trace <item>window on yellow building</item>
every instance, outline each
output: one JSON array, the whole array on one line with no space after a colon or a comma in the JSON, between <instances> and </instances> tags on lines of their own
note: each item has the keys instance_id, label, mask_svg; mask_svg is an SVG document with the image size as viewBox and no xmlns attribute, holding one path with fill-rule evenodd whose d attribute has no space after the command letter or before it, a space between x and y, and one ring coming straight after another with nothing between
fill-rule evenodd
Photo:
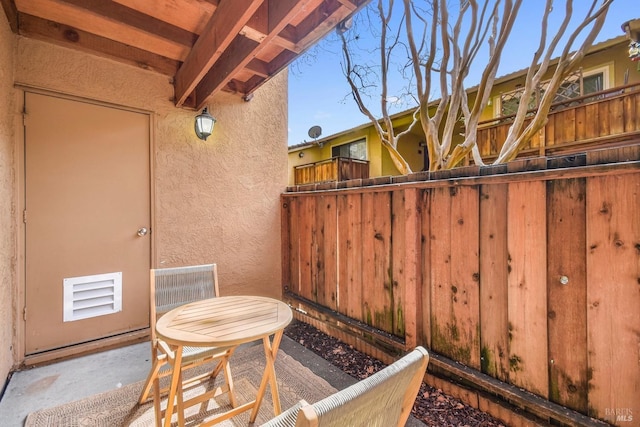
<instances>
[{"instance_id":1,"label":"window on yellow building","mask_svg":"<svg viewBox=\"0 0 640 427\"><path fill-rule=\"evenodd\" d=\"M573 74L567 77L558 90L554 98L553 103L562 102L608 89L609 75L609 66L603 67L586 71L578 70ZM502 117L506 116L515 115L520 104L522 102L523 88L519 88L512 91L500 94L497 98L495 114ZM536 108L549 83L548 81L540 84L540 85L528 101L528 109L532 110Z\"/></svg>"},{"instance_id":2,"label":"window on yellow building","mask_svg":"<svg viewBox=\"0 0 640 427\"><path fill-rule=\"evenodd\" d=\"M332 157L352 158L353 159L366 160L366 139L359 140L335 146L332 147Z\"/></svg>"}]
</instances>

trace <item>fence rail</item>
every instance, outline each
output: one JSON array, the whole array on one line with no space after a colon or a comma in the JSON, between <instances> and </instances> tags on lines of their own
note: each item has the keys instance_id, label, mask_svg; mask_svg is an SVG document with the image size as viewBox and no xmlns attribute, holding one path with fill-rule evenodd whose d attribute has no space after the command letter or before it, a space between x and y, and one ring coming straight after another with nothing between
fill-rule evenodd
<instances>
[{"instance_id":1,"label":"fence rail","mask_svg":"<svg viewBox=\"0 0 640 427\"><path fill-rule=\"evenodd\" d=\"M622 426L611 415L616 409L640 411L640 205L640 145L617 150L587 153L582 167L469 177L325 191L288 193L283 195L283 268L285 290L348 318L397 337L408 348L421 343L434 352L568 408ZM611 159L620 163L602 165ZM563 163L549 160L549 166Z\"/></svg>"}]
</instances>

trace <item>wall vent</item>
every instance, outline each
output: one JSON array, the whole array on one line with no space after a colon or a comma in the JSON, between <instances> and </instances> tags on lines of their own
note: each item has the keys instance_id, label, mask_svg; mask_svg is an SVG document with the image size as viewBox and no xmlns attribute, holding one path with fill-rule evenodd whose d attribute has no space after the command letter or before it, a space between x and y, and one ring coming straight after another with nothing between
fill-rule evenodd
<instances>
[{"instance_id":1,"label":"wall vent","mask_svg":"<svg viewBox=\"0 0 640 427\"><path fill-rule=\"evenodd\" d=\"M111 273L69 278L63 279L64 295L63 321L66 322L80 320L115 313L122 311L122 272Z\"/></svg>"}]
</instances>

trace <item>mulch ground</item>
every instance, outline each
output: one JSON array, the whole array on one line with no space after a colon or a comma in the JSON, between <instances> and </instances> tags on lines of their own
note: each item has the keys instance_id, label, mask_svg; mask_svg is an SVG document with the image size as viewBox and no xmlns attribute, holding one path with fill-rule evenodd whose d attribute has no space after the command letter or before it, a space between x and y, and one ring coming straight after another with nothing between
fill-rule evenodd
<instances>
[{"instance_id":1,"label":"mulch ground","mask_svg":"<svg viewBox=\"0 0 640 427\"><path fill-rule=\"evenodd\" d=\"M335 338L327 335L307 324L295 321L285 329L285 335L317 354L351 376L359 380L363 379L386 367L384 363L363 353ZM440 390L427 385L423 383L419 392L412 412L415 417L423 422L428 426L439 427L443 426L468 427L474 426L491 427L505 427L503 423L487 414L465 404L459 400L445 394Z\"/></svg>"}]
</instances>

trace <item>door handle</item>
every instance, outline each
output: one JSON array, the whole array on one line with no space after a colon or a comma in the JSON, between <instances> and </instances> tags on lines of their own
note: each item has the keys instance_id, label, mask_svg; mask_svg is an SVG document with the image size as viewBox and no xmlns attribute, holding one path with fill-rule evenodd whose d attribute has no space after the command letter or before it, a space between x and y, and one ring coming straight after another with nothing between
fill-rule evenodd
<instances>
[{"instance_id":1,"label":"door handle","mask_svg":"<svg viewBox=\"0 0 640 427\"><path fill-rule=\"evenodd\" d=\"M148 229L144 227L141 228L137 230L137 235L141 237L146 236L148 233Z\"/></svg>"}]
</instances>

